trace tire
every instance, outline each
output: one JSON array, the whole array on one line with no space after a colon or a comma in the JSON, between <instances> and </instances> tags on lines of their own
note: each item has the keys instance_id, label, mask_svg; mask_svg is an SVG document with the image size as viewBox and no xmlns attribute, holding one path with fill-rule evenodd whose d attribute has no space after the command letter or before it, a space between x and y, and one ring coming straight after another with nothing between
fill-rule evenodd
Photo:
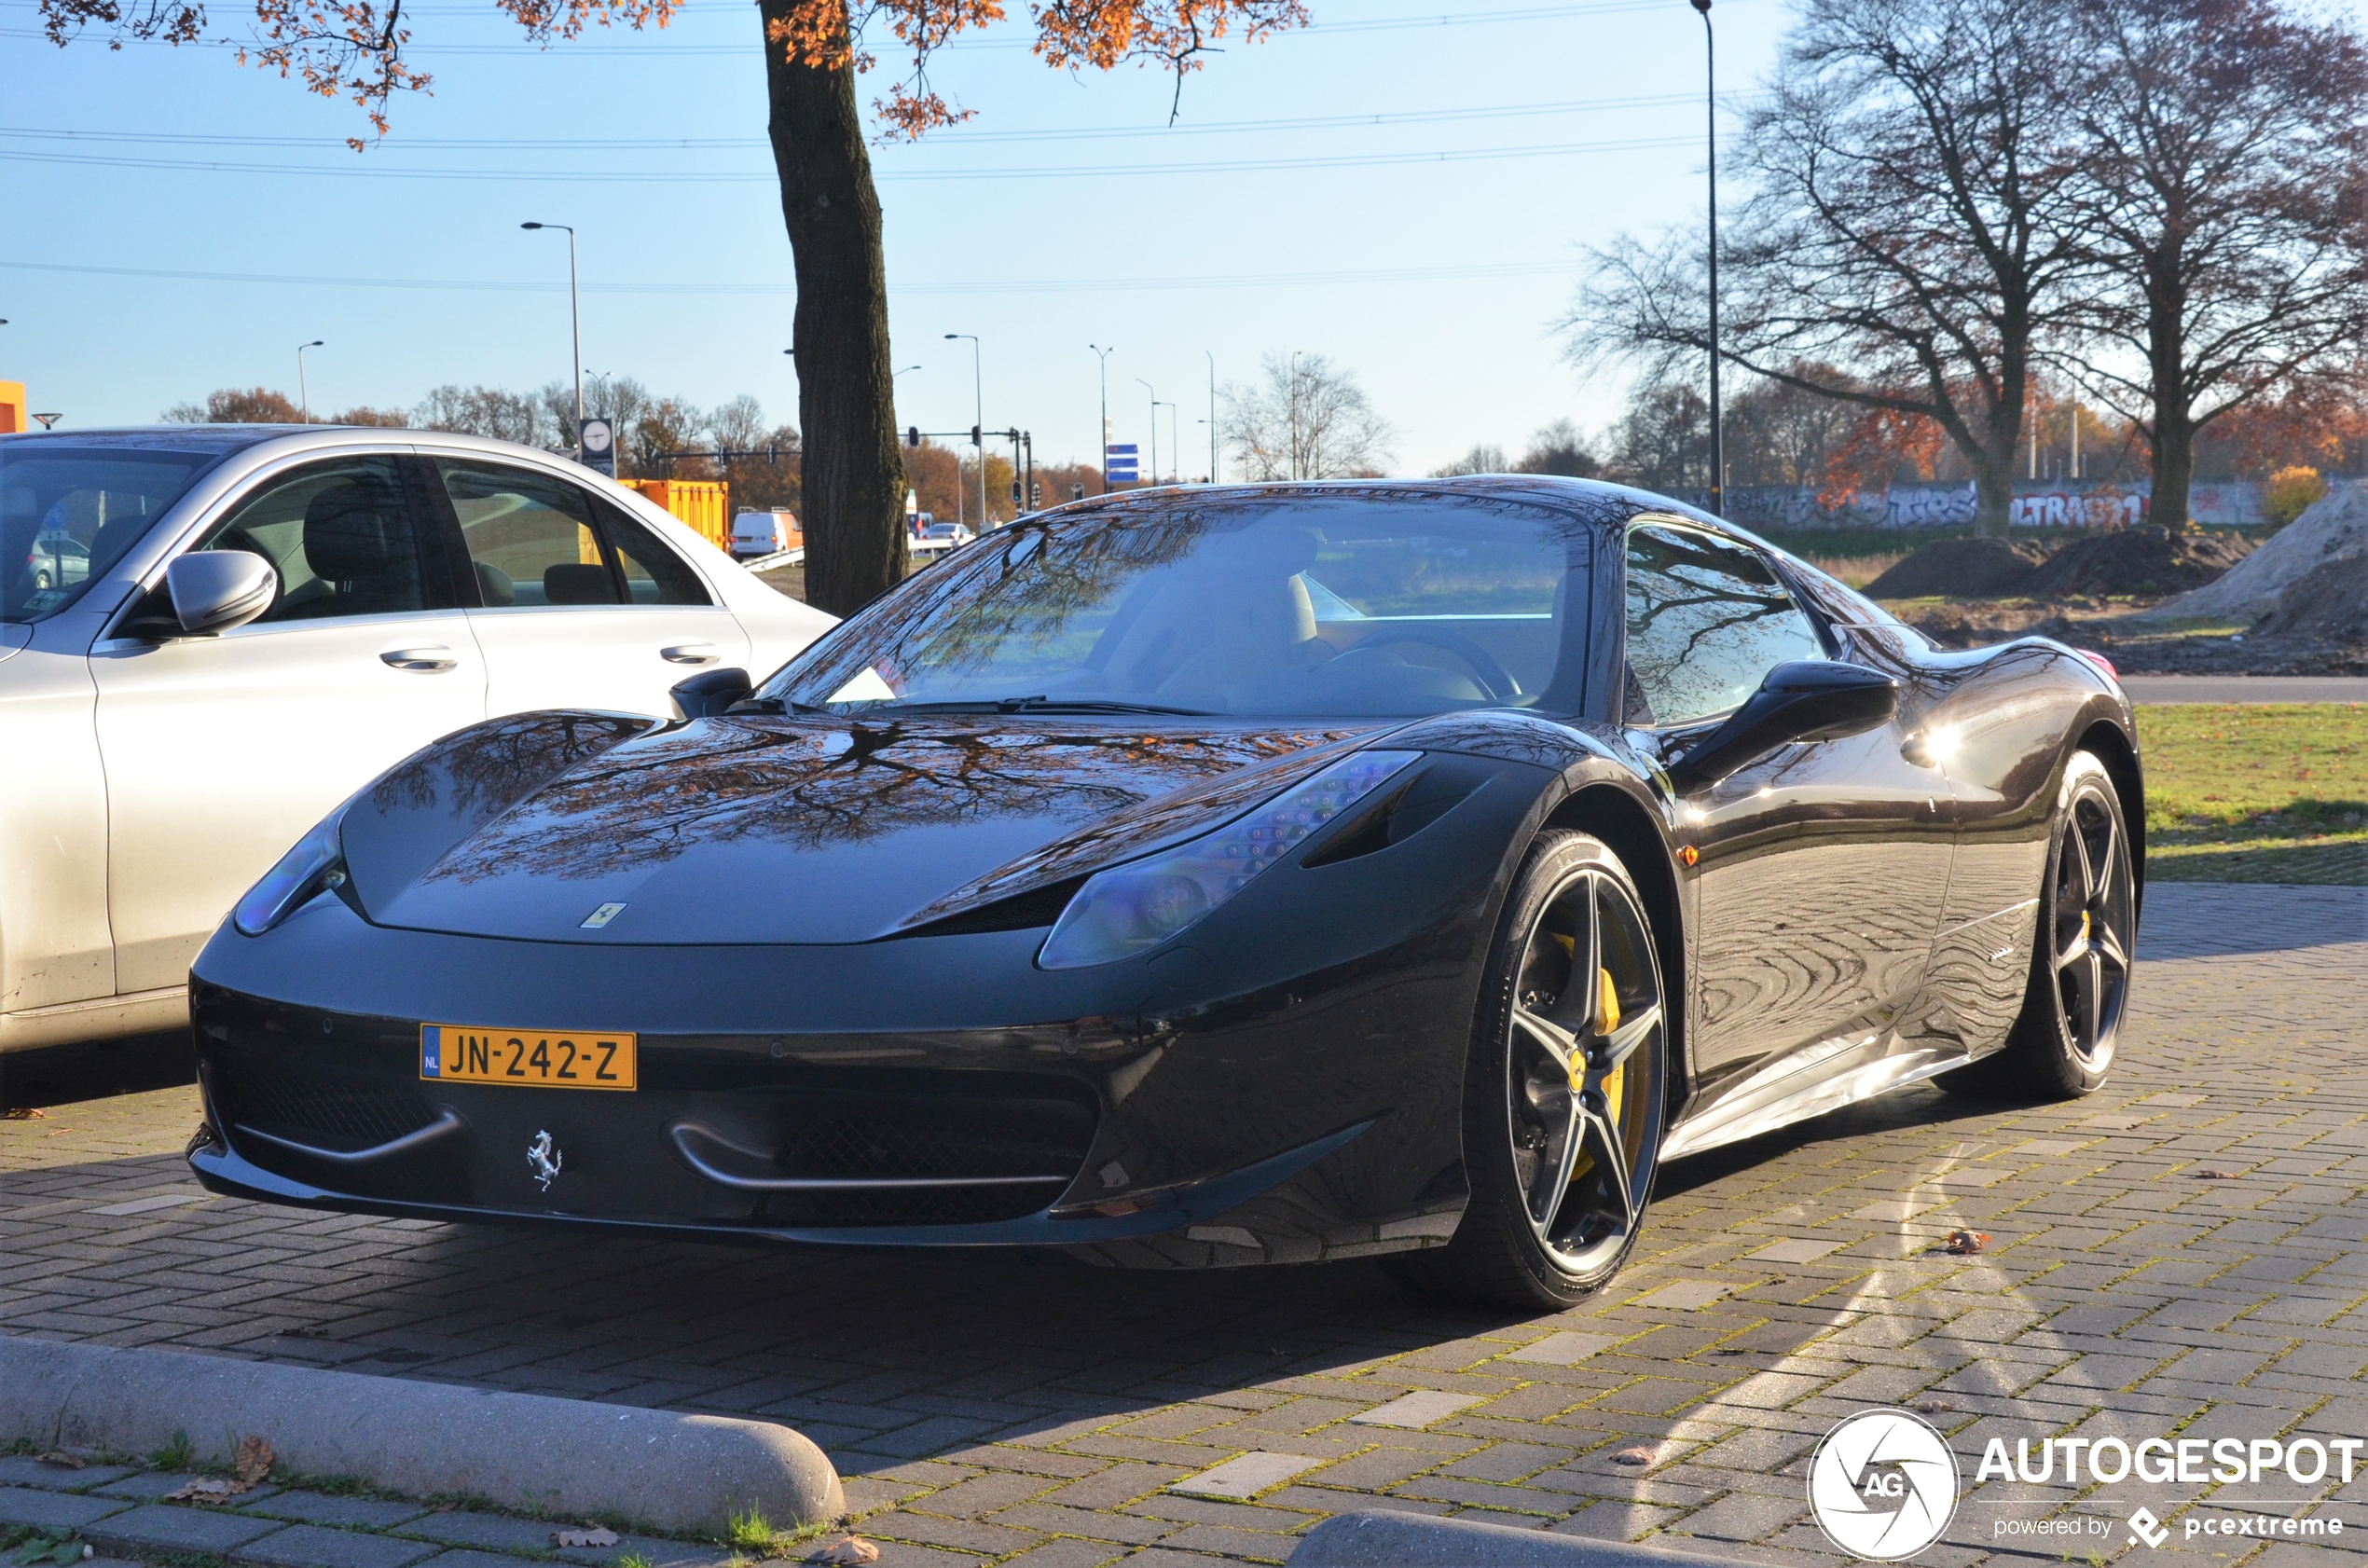
<instances>
[{"instance_id":1,"label":"tire","mask_svg":"<svg viewBox=\"0 0 2368 1568\"><path fill-rule=\"evenodd\" d=\"M2041 890L2033 954L2023 1006L2002 1050L1942 1079L1945 1087L1964 1093L2078 1098L2101 1088L2110 1074L2134 970L2136 884L2122 804L2107 770L2093 754L2080 750L2066 767L2051 825L2049 847Z\"/></svg>"},{"instance_id":2,"label":"tire","mask_svg":"<svg viewBox=\"0 0 2368 1568\"><path fill-rule=\"evenodd\" d=\"M1608 846L1582 833L1553 832L1540 835L1516 881L1494 944L1466 1057L1462 1140L1470 1201L1449 1245L1384 1259L1394 1276L1422 1294L1520 1310L1570 1305L1610 1281L1636 1242L1658 1169L1671 1074L1661 972L1652 930L1633 881Z\"/></svg>"}]
</instances>

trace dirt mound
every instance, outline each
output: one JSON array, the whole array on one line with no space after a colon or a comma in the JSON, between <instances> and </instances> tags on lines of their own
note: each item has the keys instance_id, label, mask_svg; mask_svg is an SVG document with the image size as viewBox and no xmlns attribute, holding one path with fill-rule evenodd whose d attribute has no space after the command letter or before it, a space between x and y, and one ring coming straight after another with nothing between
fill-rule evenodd
<instances>
[{"instance_id":1,"label":"dirt mound","mask_svg":"<svg viewBox=\"0 0 2368 1568\"><path fill-rule=\"evenodd\" d=\"M2324 561L2282 589L2276 608L2252 632L2255 637L2303 640L2316 644L2343 646L2368 643L2368 556L2348 556Z\"/></svg>"},{"instance_id":2,"label":"dirt mound","mask_svg":"<svg viewBox=\"0 0 2368 1568\"><path fill-rule=\"evenodd\" d=\"M2356 481L2338 481L2324 499L2313 504L2223 577L2200 589L2157 607L2150 613L2159 618L2218 619L2243 626L2275 611L2281 591L2322 564L2343 557L2358 557L2368 551L2368 488Z\"/></svg>"},{"instance_id":3,"label":"dirt mound","mask_svg":"<svg viewBox=\"0 0 2368 1568\"><path fill-rule=\"evenodd\" d=\"M2217 533L2173 533L2159 526L2105 531L2075 540L2054 555L2021 585L2019 592L2033 598L2058 598L2073 596L2161 596L2194 590L2223 576L2251 551L2251 541Z\"/></svg>"},{"instance_id":4,"label":"dirt mound","mask_svg":"<svg viewBox=\"0 0 2368 1568\"><path fill-rule=\"evenodd\" d=\"M1988 598L2015 596L2045 557L2035 545L1993 539L1950 539L1925 545L1891 567L1863 591L1871 598L1901 599L1933 597Z\"/></svg>"},{"instance_id":5,"label":"dirt mound","mask_svg":"<svg viewBox=\"0 0 2368 1568\"><path fill-rule=\"evenodd\" d=\"M2066 618L2044 610L2006 606L1995 611L1969 610L1962 603L1946 603L1906 615L1906 623L1923 634L1938 647L1954 650L1993 646L2025 637L2047 637L2062 641L2093 645L2097 638L2085 636Z\"/></svg>"}]
</instances>

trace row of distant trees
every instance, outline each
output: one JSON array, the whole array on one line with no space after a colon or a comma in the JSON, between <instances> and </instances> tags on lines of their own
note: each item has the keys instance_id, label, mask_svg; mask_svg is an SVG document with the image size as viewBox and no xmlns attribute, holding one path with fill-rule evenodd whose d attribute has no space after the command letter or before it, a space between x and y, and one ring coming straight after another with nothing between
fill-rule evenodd
<instances>
[{"instance_id":1,"label":"row of distant trees","mask_svg":"<svg viewBox=\"0 0 2368 1568\"><path fill-rule=\"evenodd\" d=\"M1725 400L1723 422L1727 485L1813 487L1833 499L1899 484L1971 482L1974 469L1934 420L1851 406L1787 381L1761 379ZM1535 472L1604 478L1661 491L1705 489L1710 475L1709 409L1700 387L1691 381L1664 377L1636 385L1623 412L1591 436L1564 420L1540 431L1518 459L1499 446L1483 444L1436 473ZM2234 407L2205 424L2196 438L2193 473L2199 481L2266 480L2281 471L2305 467L2328 475L2368 475L2368 399L2321 378ZM2152 454L2146 430L2059 380L2033 389L2011 476L2128 484L2152 477Z\"/></svg>"},{"instance_id":2,"label":"row of distant trees","mask_svg":"<svg viewBox=\"0 0 2368 1568\"><path fill-rule=\"evenodd\" d=\"M609 420L619 434L620 475L630 476L730 479L737 505L797 508L800 498L801 437L795 427L769 422L758 399L744 394L705 410L682 397L654 395L631 377L588 378L584 391L585 414ZM314 421L337 425L410 428L467 433L554 450L573 450L576 396L571 383L555 380L531 392L452 384L435 387L410 409L354 406ZM215 390L203 403L169 407L162 417L176 423L304 423L300 409L278 391L257 388ZM741 454L718 461L703 453Z\"/></svg>"},{"instance_id":3,"label":"row of distant trees","mask_svg":"<svg viewBox=\"0 0 2368 1568\"><path fill-rule=\"evenodd\" d=\"M2178 525L2212 428L2266 403L2300 406L2357 392L2368 365L2368 50L2352 26L2271 0L1805 0L1766 94L1731 146L1739 206L1721 234L1722 350L1729 363L1810 394L1936 433L1977 487L1979 527L2001 533L2044 376L2059 378L2138 436L2151 467L2155 517ZM1654 381L1698 380L1708 346L1706 254L1698 225L1613 244L1565 324L1575 358L1627 360Z\"/></svg>"}]
</instances>

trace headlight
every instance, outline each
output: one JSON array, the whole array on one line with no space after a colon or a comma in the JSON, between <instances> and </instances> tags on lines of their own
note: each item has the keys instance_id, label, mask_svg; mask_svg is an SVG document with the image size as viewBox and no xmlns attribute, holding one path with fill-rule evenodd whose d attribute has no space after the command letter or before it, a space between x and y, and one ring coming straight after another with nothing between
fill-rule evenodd
<instances>
[{"instance_id":1,"label":"headlight","mask_svg":"<svg viewBox=\"0 0 2368 1568\"><path fill-rule=\"evenodd\" d=\"M273 866L236 905L231 919L241 932L251 937L264 935L324 887L335 886L344 880L340 829L346 807L342 805L311 830Z\"/></svg>"},{"instance_id":2,"label":"headlight","mask_svg":"<svg viewBox=\"0 0 2368 1568\"><path fill-rule=\"evenodd\" d=\"M1201 919L1307 837L1420 757L1416 751L1373 751L1347 757L1266 805L1201 838L1093 875L1069 902L1037 959L1044 969L1068 969L1109 962L1155 947Z\"/></svg>"}]
</instances>

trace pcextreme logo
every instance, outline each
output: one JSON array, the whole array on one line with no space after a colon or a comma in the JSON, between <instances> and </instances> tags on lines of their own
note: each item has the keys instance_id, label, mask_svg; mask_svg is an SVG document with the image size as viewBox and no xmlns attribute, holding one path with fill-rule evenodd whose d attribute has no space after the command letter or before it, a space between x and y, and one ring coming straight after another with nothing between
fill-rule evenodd
<instances>
[{"instance_id":1,"label":"pcextreme logo","mask_svg":"<svg viewBox=\"0 0 2368 1568\"><path fill-rule=\"evenodd\" d=\"M1867 1410L1846 1418L1828 1431L1812 1456L1809 1476L1809 1501L1819 1526L1835 1545L1854 1557L1889 1561L1908 1558L1935 1542L1948 1528L1960 1496L1960 1474L1955 1454L1938 1430L1914 1414L1895 1410Z\"/></svg>"}]
</instances>

